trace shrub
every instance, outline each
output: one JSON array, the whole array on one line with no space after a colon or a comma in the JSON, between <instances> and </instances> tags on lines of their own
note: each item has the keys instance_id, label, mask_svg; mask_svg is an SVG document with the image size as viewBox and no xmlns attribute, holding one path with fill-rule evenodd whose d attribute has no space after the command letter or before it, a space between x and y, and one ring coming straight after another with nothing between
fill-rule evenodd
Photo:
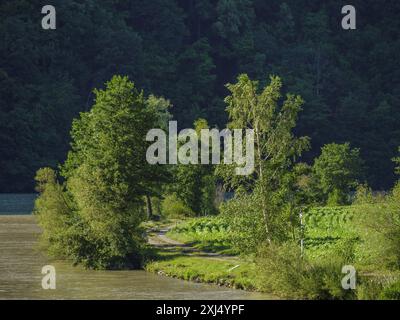
<instances>
[{"instance_id":1,"label":"shrub","mask_svg":"<svg viewBox=\"0 0 400 320\"><path fill-rule=\"evenodd\" d=\"M400 184L398 184L389 195L375 204L368 204L357 206L357 223L359 226L359 230L361 237L360 251L363 263L377 269L382 269L386 268L397 271L400 267Z\"/></svg>"},{"instance_id":2,"label":"shrub","mask_svg":"<svg viewBox=\"0 0 400 320\"><path fill-rule=\"evenodd\" d=\"M346 198L346 196L341 190L335 189L329 193L328 196L327 202L327 206L336 206L344 203L346 201L342 200Z\"/></svg>"},{"instance_id":3,"label":"shrub","mask_svg":"<svg viewBox=\"0 0 400 320\"><path fill-rule=\"evenodd\" d=\"M355 198L353 204L357 205L370 204L374 203L374 197L372 191L372 189L366 184L359 184L356 189Z\"/></svg>"},{"instance_id":4,"label":"shrub","mask_svg":"<svg viewBox=\"0 0 400 320\"><path fill-rule=\"evenodd\" d=\"M182 202L184 201L179 200L175 194L171 194L167 196L166 196L164 200L162 201L161 206L162 214L170 218L174 218L195 216L195 213L187 206Z\"/></svg>"},{"instance_id":5,"label":"shrub","mask_svg":"<svg viewBox=\"0 0 400 320\"><path fill-rule=\"evenodd\" d=\"M259 269L259 288L263 291L271 291L284 296L294 298L319 299L349 299L354 298L354 293L350 290L344 290L341 286L341 280L344 276L341 271L346 262L344 258L337 255L332 255L328 258L310 261L307 257L302 257L300 251L299 245L292 242L288 242L282 245L267 245L262 247L258 253L256 261Z\"/></svg>"},{"instance_id":6,"label":"shrub","mask_svg":"<svg viewBox=\"0 0 400 320\"><path fill-rule=\"evenodd\" d=\"M262 223L264 218L262 212L260 202L256 200L254 195L241 195L221 205L220 210L222 215L229 224L229 237L234 249L242 253L251 253L255 252L260 244L266 241L265 225Z\"/></svg>"},{"instance_id":7,"label":"shrub","mask_svg":"<svg viewBox=\"0 0 400 320\"><path fill-rule=\"evenodd\" d=\"M82 263L86 268L101 269L113 269L127 267L138 267L141 262L141 245L143 241L140 236L141 233L132 217L122 216L118 219L113 219L111 224L104 221L89 222L87 218L79 213L71 197L57 181L55 172L49 168L39 169L36 176L37 186L40 195L35 202L34 212L43 231L40 240L41 245L51 257L71 260L75 264ZM97 215L105 213L106 207L103 211L99 209L95 211Z\"/></svg>"},{"instance_id":8,"label":"shrub","mask_svg":"<svg viewBox=\"0 0 400 320\"><path fill-rule=\"evenodd\" d=\"M50 256L60 258L65 257L67 254L66 249L63 243L68 229L72 222L73 218L73 213L67 203L67 199L62 186L58 184L55 171L50 168L43 168L38 170L35 179L37 183L36 191L40 192L40 196L35 201L34 215L37 217L38 224L42 227L43 231L40 238L40 245L47 250Z\"/></svg>"}]
</instances>

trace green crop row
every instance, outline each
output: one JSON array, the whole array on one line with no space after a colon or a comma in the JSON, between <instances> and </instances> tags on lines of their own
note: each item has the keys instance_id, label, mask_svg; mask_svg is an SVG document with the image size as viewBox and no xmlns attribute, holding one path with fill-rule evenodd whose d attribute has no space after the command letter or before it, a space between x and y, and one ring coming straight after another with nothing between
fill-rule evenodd
<instances>
[{"instance_id":1,"label":"green crop row","mask_svg":"<svg viewBox=\"0 0 400 320\"><path fill-rule=\"evenodd\" d=\"M179 233L193 232L196 233L206 233L227 232L229 228L229 224L220 217L204 217L202 218L197 218L180 224L173 229L174 232Z\"/></svg>"}]
</instances>

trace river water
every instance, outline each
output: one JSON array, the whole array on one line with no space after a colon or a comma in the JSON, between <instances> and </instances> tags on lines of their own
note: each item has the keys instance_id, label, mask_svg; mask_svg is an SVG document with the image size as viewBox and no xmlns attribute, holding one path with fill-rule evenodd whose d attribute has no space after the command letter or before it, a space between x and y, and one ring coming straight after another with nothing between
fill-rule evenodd
<instances>
[{"instance_id":1,"label":"river water","mask_svg":"<svg viewBox=\"0 0 400 320\"><path fill-rule=\"evenodd\" d=\"M13 210L12 215L1 214L1 203L6 197L2 196L0 200L0 299L189 299L208 300L231 299L273 299L273 297L265 294L232 289L211 285L191 282L165 277L139 270L117 271L100 271L86 270L80 267L74 267L64 262L51 262L37 249L37 238L40 233L40 229L35 222L34 215L18 215ZM42 278L41 269L48 264L54 265L56 272L56 290L44 290L41 284Z\"/></svg>"}]
</instances>

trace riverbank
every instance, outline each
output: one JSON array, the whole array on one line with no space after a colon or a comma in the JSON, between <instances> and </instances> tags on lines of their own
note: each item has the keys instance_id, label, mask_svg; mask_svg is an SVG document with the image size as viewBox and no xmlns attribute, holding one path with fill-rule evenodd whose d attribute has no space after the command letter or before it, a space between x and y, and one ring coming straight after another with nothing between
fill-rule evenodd
<instances>
[{"instance_id":1,"label":"riverbank","mask_svg":"<svg viewBox=\"0 0 400 320\"><path fill-rule=\"evenodd\" d=\"M268 295L206 284L179 280L140 270L102 271L86 270L79 266L73 267L67 262L51 261L37 249L37 239L41 232L32 215L0 215L0 299L146 299L159 299L163 300L176 299L217 300L270 299ZM56 290L44 290L41 285L42 277L41 272L43 265L52 264L56 270Z\"/></svg>"},{"instance_id":2,"label":"riverbank","mask_svg":"<svg viewBox=\"0 0 400 320\"><path fill-rule=\"evenodd\" d=\"M247 290L252 291L256 290L255 284L256 274L254 264L237 259L227 260L219 258L204 257L198 256L187 256L179 254L161 252L158 259L147 263L145 267L145 271L153 272L158 274L189 281L213 284L221 286L225 286L230 288Z\"/></svg>"}]
</instances>

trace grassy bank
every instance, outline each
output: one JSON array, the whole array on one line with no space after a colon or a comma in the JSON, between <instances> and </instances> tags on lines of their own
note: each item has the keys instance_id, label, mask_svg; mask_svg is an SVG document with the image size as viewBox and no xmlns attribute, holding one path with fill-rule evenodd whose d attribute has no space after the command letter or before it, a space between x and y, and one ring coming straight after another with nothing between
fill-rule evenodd
<instances>
[{"instance_id":1,"label":"grassy bank","mask_svg":"<svg viewBox=\"0 0 400 320\"><path fill-rule=\"evenodd\" d=\"M237 256L229 245L227 234L227 225L219 217L207 217L205 218L197 218L187 219L179 221L175 220L170 220L148 223L144 225L150 237L157 243L157 233L161 230L169 230L165 236L170 239L182 245L161 242L157 245L153 255L145 265L147 271L185 280L213 284L252 291L257 290L257 275L255 263L248 259ZM165 237L161 239L165 241Z\"/></svg>"},{"instance_id":2,"label":"grassy bank","mask_svg":"<svg viewBox=\"0 0 400 320\"><path fill-rule=\"evenodd\" d=\"M225 259L221 257L206 257L198 255L186 255L177 253L165 252L159 252L156 259L146 264L145 269L150 272L153 272L167 276L190 281L200 282L226 286L232 288L248 290L256 290L257 277L254 263L238 259Z\"/></svg>"}]
</instances>

